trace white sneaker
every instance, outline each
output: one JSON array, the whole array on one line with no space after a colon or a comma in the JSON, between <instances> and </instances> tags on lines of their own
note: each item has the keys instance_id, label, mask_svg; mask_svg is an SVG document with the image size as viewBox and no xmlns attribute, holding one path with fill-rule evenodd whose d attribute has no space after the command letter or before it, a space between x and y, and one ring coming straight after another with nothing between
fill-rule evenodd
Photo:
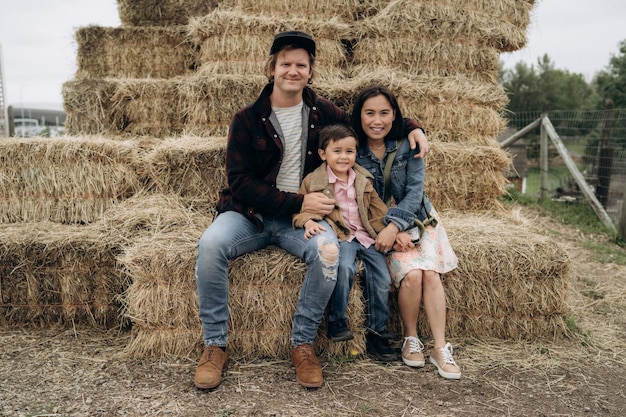
<instances>
[{"instance_id":1,"label":"white sneaker","mask_svg":"<svg viewBox=\"0 0 626 417\"><path fill-rule=\"evenodd\" d=\"M460 379L461 375L460 369L453 359L453 349L451 344L447 343L443 348L435 348L431 350L429 359L431 363L437 367L439 373L443 378L450 379Z\"/></svg>"},{"instance_id":2,"label":"white sneaker","mask_svg":"<svg viewBox=\"0 0 626 417\"><path fill-rule=\"evenodd\" d=\"M425 365L425 361L423 353L424 346L418 338L413 336L409 336L404 338L402 349L402 359L405 364L411 367L422 367Z\"/></svg>"}]
</instances>

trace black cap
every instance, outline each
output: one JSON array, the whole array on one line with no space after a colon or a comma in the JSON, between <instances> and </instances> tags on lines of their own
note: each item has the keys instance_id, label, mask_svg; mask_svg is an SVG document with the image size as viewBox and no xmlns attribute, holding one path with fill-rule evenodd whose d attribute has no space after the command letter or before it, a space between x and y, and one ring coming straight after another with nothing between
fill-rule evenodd
<instances>
[{"instance_id":1,"label":"black cap","mask_svg":"<svg viewBox=\"0 0 626 417\"><path fill-rule=\"evenodd\" d=\"M283 46L288 45L296 45L308 51L311 55L315 56L316 52L316 45L311 35L298 31L290 31L286 32L282 32L275 35L270 51L270 55L280 51Z\"/></svg>"}]
</instances>

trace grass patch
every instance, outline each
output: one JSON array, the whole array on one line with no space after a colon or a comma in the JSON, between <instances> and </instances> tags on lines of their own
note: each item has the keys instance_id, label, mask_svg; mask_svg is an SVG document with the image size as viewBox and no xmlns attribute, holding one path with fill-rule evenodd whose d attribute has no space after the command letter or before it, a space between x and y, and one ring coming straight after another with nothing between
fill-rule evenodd
<instances>
[{"instance_id":1,"label":"grass patch","mask_svg":"<svg viewBox=\"0 0 626 417\"><path fill-rule=\"evenodd\" d=\"M626 265L626 240L602 223L590 205L586 200L569 203L553 201L549 199L541 201L530 195L520 193L514 189L510 189L508 193L503 196L502 200L503 204L511 206L522 205L536 210L540 216L551 217L559 222L573 227L586 234L606 237L606 239L596 240L588 240L581 243L583 247L593 252L596 261L600 263L614 263L620 265Z\"/></svg>"}]
</instances>

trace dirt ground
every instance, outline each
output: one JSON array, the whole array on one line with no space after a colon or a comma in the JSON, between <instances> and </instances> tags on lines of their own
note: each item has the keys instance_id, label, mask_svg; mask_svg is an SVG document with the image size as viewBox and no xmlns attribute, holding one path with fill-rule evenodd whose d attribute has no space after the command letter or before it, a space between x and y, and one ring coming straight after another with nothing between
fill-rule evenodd
<instances>
[{"instance_id":1,"label":"dirt ground","mask_svg":"<svg viewBox=\"0 0 626 417\"><path fill-rule=\"evenodd\" d=\"M0 416L112 416L117 415L186 416L580 416L625 416L626 410L626 266L596 263L585 245L606 238L588 235L545 218L538 218L533 223L540 223L544 232L553 235L570 251L573 263L572 286L568 299L579 334L570 340L526 342L494 340L452 340L456 358L464 373L460 381L448 381L440 378L432 364L420 369L410 369L402 364L382 365L366 359L351 361L339 359L323 360L325 384L321 389L307 390L298 385L288 361L264 362L231 362L223 384L214 392L196 391L192 381L196 359L155 362L123 359L119 355L129 336L115 332L105 333L84 329L60 330L0 330ZM524 216L535 216L531 211Z\"/></svg>"}]
</instances>

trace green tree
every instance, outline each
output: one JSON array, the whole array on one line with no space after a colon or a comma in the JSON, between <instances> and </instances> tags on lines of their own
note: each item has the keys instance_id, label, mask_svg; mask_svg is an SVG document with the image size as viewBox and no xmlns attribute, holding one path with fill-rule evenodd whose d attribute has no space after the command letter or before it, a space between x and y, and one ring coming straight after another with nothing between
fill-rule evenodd
<instances>
[{"instance_id":1,"label":"green tree","mask_svg":"<svg viewBox=\"0 0 626 417\"><path fill-rule=\"evenodd\" d=\"M619 53L612 56L607 67L596 76L594 83L599 96L598 104L598 108L604 108L604 100L609 99L613 101L615 108L626 108L626 40L622 40L619 45Z\"/></svg>"},{"instance_id":2,"label":"green tree","mask_svg":"<svg viewBox=\"0 0 626 417\"><path fill-rule=\"evenodd\" d=\"M566 110L580 110L594 108L599 99L592 86L587 83L582 75L555 68L554 64L547 54L537 60L537 68L533 65L529 66L522 62L517 63L512 70L505 70L501 72L501 82L509 97L510 101L507 109L513 113L528 112L535 112L540 113L545 111Z\"/></svg>"}]
</instances>

